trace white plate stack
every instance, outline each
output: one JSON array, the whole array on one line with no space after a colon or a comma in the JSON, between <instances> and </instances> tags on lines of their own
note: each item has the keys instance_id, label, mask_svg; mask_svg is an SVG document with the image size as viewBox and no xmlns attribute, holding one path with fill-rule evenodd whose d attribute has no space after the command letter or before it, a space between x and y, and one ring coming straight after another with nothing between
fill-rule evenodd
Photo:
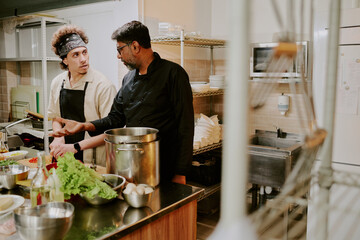
<instances>
[{"instance_id":1,"label":"white plate stack","mask_svg":"<svg viewBox=\"0 0 360 240\"><path fill-rule=\"evenodd\" d=\"M217 88L224 89L225 87L225 76L223 75L210 75L209 78L210 87L213 88Z\"/></svg>"},{"instance_id":2,"label":"white plate stack","mask_svg":"<svg viewBox=\"0 0 360 240\"><path fill-rule=\"evenodd\" d=\"M200 114L200 118L197 121L195 125L194 138L194 143L193 147L195 151L196 150L200 148L205 147L212 144L217 143L221 140L221 129L217 115L215 115L211 117L210 118L203 114Z\"/></svg>"}]
</instances>

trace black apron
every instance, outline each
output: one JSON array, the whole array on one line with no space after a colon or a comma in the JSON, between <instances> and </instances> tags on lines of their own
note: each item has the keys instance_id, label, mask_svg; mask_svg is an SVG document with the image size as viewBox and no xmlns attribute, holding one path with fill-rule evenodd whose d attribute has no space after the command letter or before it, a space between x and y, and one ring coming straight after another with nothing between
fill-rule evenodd
<instances>
[{"instance_id":1,"label":"black apron","mask_svg":"<svg viewBox=\"0 0 360 240\"><path fill-rule=\"evenodd\" d=\"M85 85L84 90L80 90L64 89L65 80L64 80L61 87L60 94L60 107L61 117L67 119L74 120L80 122L85 122L84 107L85 93L88 85L87 81ZM65 136L65 143L69 144L70 143L75 143L83 140L85 136L85 132L83 131L69 136ZM76 159L83 161L83 151L79 151L74 155Z\"/></svg>"}]
</instances>

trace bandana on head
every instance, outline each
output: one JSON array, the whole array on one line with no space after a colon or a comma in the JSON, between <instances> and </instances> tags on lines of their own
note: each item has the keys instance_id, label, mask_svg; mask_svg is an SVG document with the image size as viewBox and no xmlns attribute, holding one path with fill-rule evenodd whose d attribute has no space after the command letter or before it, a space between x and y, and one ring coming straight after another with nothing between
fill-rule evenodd
<instances>
[{"instance_id":1,"label":"bandana on head","mask_svg":"<svg viewBox=\"0 0 360 240\"><path fill-rule=\"evenodd\" d=\"M79 47L85 47L86 45L84 41L82 39L77 33L72 33L74 34L69 35L64 41L60 43L58 48L59 56L61 57L65 56L73 49Z\"/></svg>"}]
</instances>

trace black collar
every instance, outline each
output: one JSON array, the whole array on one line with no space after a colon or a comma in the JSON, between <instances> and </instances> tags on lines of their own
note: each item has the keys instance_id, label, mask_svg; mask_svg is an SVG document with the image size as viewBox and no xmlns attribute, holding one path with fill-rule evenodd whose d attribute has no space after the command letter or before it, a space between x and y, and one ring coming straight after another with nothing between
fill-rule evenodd
<instances>
[{"instance_id":1,"label":"black collar","mask_svg":"<svg viewBox=\"0 0 360 240\"><path fill-rule=\"evenodd\" d=\"M139 75L139 71L140 70L136 69L136 73L135 78L140 79L145 78L154 71L157 67L161 59L160 55L156 52L154 52L153 55L154 55L154 59L149 65L147 69L147 73L143 75Z\"/></svg>"}]
</instances>

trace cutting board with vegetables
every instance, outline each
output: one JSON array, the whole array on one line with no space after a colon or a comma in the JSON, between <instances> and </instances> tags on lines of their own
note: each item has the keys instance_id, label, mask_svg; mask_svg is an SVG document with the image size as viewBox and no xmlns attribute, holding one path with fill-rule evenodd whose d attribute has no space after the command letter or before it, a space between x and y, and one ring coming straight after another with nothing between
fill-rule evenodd
<instances>
[{"instance_id":1,"label":"cutting board with vegetables","mask_svg":"<svg viewBox=\"0 0 360 240\"><path fill-rule=\"evenodd\" d=\"M32 168L37 168L37 157L33 157L35 158L30 158L16 161L18 162L18 163L29 167ZM46 156L46 165L51 164L52 156L48 155L50 156Z\"/></svg>"},{"instance_id":2,"label":"cutting board with vegetables","mask_svg":"<svg viewBox=\"0 0 360 240\"><path fill-rule=\"evenodd\" d=\"M33 157L35 158L30 158L16 161L20 164L27 166L31 168L37 168L37 157ZM96 166L96 172L100 173L101 174L105 174L106 172L106 168L101 166ZM50 156L46 156L46 165L51 164L52 157L49 155ZM90 167L91 165L92 164L85 163L85 166Z\"/></svg>"}]
</instances>

